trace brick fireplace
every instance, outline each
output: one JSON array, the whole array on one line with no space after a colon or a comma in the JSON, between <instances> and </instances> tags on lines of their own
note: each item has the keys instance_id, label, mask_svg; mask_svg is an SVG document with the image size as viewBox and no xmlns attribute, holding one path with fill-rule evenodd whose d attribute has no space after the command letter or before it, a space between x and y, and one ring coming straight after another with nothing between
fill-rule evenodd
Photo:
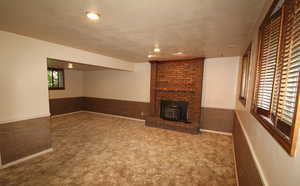
<instances>
[{"instance_id":1,"label":"brick fireplace","mask_svg":"<svg viewBox=\"0 0 300 186\"><path fill-rule=\"evenodd\" d=\"M198 133L200 126L201 97L202 89L203 68L204 58L195 58L197 59L170 61L151 61L151 77L150 102L151 110L150 115L146 119L146 125L149 126L164 128L182 131L192 133Z\"/></svg>"}]
</instances>

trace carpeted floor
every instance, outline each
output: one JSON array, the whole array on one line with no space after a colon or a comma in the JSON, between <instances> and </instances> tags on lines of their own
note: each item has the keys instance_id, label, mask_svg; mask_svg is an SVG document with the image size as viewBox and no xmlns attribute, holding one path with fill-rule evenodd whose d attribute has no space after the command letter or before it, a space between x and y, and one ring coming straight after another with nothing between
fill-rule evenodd
<instances>
[{"instance_id":1,"label":"carpeted floor","mask_svg":"<svg viewBox=\"0 0 300 186\"><path fill-rule=\"evenodd\" d=\"M199 185L220 186L235 185L234 164L232 146L232 138L228 136L206 133L195 135L155 128L145 127L143 122L129 120L105 116L89 113L79 113L52 119L52 144L54 151L50 153L8 168L0 170L0 186L12 185L37 186L56 185L84 185L88 186L97 185L118 185L122 186L145 185L173 186L178 185L190 186Z\"/></svg>"}]
</instances>

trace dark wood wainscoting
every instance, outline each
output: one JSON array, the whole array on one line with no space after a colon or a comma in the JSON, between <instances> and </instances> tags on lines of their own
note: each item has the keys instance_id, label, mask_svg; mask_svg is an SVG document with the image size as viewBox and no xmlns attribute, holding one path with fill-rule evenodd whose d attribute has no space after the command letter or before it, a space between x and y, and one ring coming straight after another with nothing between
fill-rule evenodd
<instances>
[{"instance_id":1,"label":"dark wood wainscoting","mask_svg":"<svg viewBox=\"0 0 300 186\"><path fill-rule=\"evenodd\" d=\"M135 118L140 119L145 119L146 116L149 116L150 110L150 103L144 102L127 101L123 100L110 99L87 97L74 97L72 98L65 98L51 99L49 100L50 106L50 111L51 115L55 115L69 113L79 111L89 111L110 114L123 116ZM230 109L211 108L201 107L201 115L200 128L202 129L211 130L232 133L234 111Z\"/></svg>"},{"instance_id":2,"label":"dark wood wainscoting","mask_svg":"<svg viewBox=\"0 0 300 186\"><path fill-rule=\"evenodd\" d=\"M50 110L51 115L56 115L69 113L73 112L80 111L83 109L83 97L72 97L68 98L61 98L51 99L49 100Z\"/></svg>"},{"instance_id":3,"label":"dark wood wainscoting","mask_svg":"<svg viewBox=\"0 0 300 186\"><path fill-rule=\"evenodd\" d=\"M50 121L49 117L43 117L39 118L21 121L2 124L0 126L0 145L2 164L4 165L8 163L12 162L25 157L51 148L50 125Z\"/></svg>"},{"instance_id":4,"label":"dark wood wainscoting","mask_svg":"<svg viewBox=\"0 0 300 186\"><path fill-rule=\"evenodd\" d=\"M263 186L262 180L261 180L260 176L250 149L245 136L238 119L236 114L235 112L234 119L234 123L233 132L234 142L235 154L237 170L238 174L239 184L241 186Z\"/></svg>"},{"instance_id":5,"label":"dark wood wainscoting","mask_svg":"<svg viewBox=\"0 0 300 186\"><path fill-rule=\"evenodd\" d=\"M96 98L88 97L84 97L84 110L102 113L117 115L135 118L140 119L144 119L145 116L149 115L150 105L149 103L143 102L128 101L111 99Z\"/></svg>"},{"instance_id":6,"label":"dark wood wainscoting","mask_svg":"<svg viewBox=\"0 0 300 186\"><path fill-rule=\"evenodd\" d=\"M234 110L230 109L210 108L201 107L201 115L200 128L203 129L216 131L232 133L233 128L233 124Z\"/></svg>"}]
</instances>

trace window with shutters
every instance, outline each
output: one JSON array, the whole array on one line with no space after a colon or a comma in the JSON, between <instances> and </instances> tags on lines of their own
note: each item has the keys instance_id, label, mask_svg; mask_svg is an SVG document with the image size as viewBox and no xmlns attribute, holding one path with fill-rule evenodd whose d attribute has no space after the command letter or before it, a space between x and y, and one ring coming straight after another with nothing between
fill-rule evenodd
<instances>
[{"instance_id":1,"label":"window with shutters","mask_svg":"<svg viewBox=\"0 0 300 186\"><path fill-rule=\"evenodd\" d=\"M297 113L298 100L299 94L300 52L300 0L285 0L281 7L272 5L277 8L276 12L269 10L273 14L268 14L260 28L260 33L259 54L256 66L256 74L254 98L252 109L253 114L270 133L286 150L290 155L294 155L296 143L296 139L300 118Z\"/></svg>"},{"instance_id":2,"label":"window with shutters","mask_svg":"<svg viewBox=\"0 0 300 186\"><path fill-rule=\"evenodd\" d=\"M241 76L240 91L240 96L239 98L242 104L243 102L244 106L246 103L246 101L248 86L249 70L250 64L251 48L251 44L250 44L242 58L241 62L242 64L242 72Z\"/></svg>"}]
</instances>

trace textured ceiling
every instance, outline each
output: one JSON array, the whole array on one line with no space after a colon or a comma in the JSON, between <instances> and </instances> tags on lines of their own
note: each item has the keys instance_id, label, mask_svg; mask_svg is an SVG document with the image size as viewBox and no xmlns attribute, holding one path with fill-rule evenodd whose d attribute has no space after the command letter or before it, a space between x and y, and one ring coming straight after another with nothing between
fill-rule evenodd
<instances>
[{"instance_id":1,"label":"textured ceiling","mask_svg":"<svg viewBox=\"0 0 300 186\"><path fill-rule=\"evenodd\" d=\"M266 0L68 0L0 0L0 30L3 30L36 38L117 58L133 62L143 62L148 60L147 55L151 53L156 45L162 50L156 58L160 59L179 59L183 58L231 56L240 55L247 46L251 35ZM85 16L85 12L90 10L97 11L104 16L98 21L88 20ZM172 54L183 50L184 55L176 55Z\"/></svg>"}]
</instances>

